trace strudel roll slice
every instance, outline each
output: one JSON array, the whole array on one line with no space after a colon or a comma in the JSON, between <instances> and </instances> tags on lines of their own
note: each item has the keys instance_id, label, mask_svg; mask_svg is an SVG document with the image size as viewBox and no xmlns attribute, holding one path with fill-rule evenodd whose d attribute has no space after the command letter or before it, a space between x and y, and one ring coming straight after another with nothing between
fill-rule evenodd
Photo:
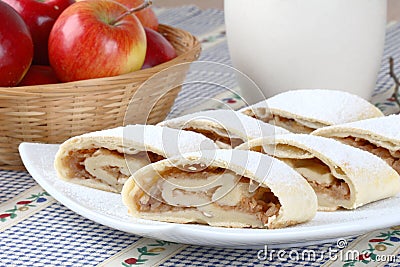
<instances>
[{"instance_id":1,"label":"strudel roll slice","mask_svg":"<svg viewBox=\"0 0 400 267\"><path fill-rule=\"evenodd\" d=\"M200 134L187 131L181 131L165 127L149 125L130 125L128 126L89 133L71 138L61 144L55 159L55 168L59 177L64 180L90 187L106 191L115 192L120 192L124 183L132 173L144 166L163 159L191 151L199 151L202 149L212 149L216 148L215 143L211 140Z\"/></svg>"},{"instance_id":2,"label":"strudel roll slice","mask_svg":"<svg viewBox=\"0 0 400 267\"><path fill-rule=\"evenodd\" d=\"M307 90L298 90L288 91L277 95L251 106L241 109L240 112L259 119L265 122L274 124L284 128L294 133L310 133L316 129L327 126L339 124L377 117L382 117L383 113L373 105L367 101L355 95L346 92L334 90L311 89Z\"/></svg>"},{"instance_id":3,"label":"strudel roll slice","mask_svg":"<svg viewBox=\"0 0 400 267\"><path fill-rule=\"evenodd\" d=\"M319 210L324 210L331 211L339 208L354 209L368 203L396 195L400 190L400 177L384 160L370 153L354 147L344 144L333 139L310 135L302 134L289 134L274 137L276 139L270 138L258 139L252 140L238 147L237 149L249 149L263 152L280 159L292 167L297 171L308 181L315 191L318 198Z\"/></svg>"},{"instance_id":4,"label":"strudel roll slice","mask_svg":"<svg viewBox=\"0 0 400 267\"><path fill-rule=\"evenodd\" d=\"M265 123L256 119L246 116L239 112L231 110L210 110L193 113L161 122L158 125L170 127L170 128L181 129L197 132L206 136L215 141L220 148L233 148L240 144L252 139L267 136L272 136L276 134L282 134L290 132L280 127L276 127L271 124Z\"/></svg>"},{"instance_id":5,"label":"strudel roll slice","mask_svg":"<svg viewBox=\"0 0 400 267\"><path fill-rule=\"evenodd\" d=\"M372 153L382 158L400 174L400 115L392 115L384 117L375 118L349 123L327 127L322 128L315 131L311 134L315 135L333 138L344 143L354 146Z\"/></svg>"},{"instance_id":6,"label":"strudel roll slice","mask_svg":"<svg viewBox=\"0 0 400 267\"><path fill-rule=\"evenodd\" d=\"M181 223L192 223L205 224L213 226L247 228L279 228L304 222L310 220L315 216L317 208L317 198L310 185L296 172L286 164L266 155L251 151L229 150L220 150L195 152L157 162L138 170L125 184L122 191L123 202L128 208L130 215L144 219Z\"/></svg>"}]
</instances>

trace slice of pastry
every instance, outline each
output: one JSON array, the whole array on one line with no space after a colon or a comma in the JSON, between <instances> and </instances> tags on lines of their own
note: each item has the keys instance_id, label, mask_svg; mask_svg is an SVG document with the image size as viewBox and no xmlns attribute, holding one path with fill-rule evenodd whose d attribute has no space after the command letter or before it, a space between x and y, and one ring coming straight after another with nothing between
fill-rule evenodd
<instances>
[{"instance_id":1,"label":"slice of pastry","mask_svg":"<svg viewBox=\"0 0 400 267\"><path fill-rule=\"evenodd\" d=\"M321 136L332 138L342 142L367 151L372 153L382 158L400 174L400 115L393 115L389 116L369 119L350 123L321 128L311 134Z\"/></svg>"},{"instance_id":2,"label":"slice of pastry","mask_svg":"<svg viewBox=\"0 0 400 267\"><path fill-rule=\"evenodd\" d=\"M296 172L284 163L266 155L251 151L229 150L219 150L190 153L151 164L137 171L125 184L122 191L123 202L128 208L131 215L145 219L179 223L197 223L223 227L278 228L300 223L310 220L315 216L317 208L317 200L314 192L307 182Z\"/></svg>"},{"instance_id":3,"label":"slice of pastry","mask_svg":"<svg viewBox=\"0 0 400 267\"><path fill-rule=\"evenodd\" d=\"M339 142L333 139L316 136L301 134L289 134L275 137L275 139L269 138L251 140L236 149L249 149L263 152L276 157L287 163L300 173L310 184L316 192L318 199L319 209L331 211L339 208L354 209L368 203L396 195L400 190L400 177L387 163L380 158L372 154L362 150Z\"/></svg>"},{"instance_id":4,"label":"slice of pastry","mask_svg":"<svg viewBox=\"0 0 400 267\"><path fill-rule=\"evenodd\" d=\"M159 125L177 129L182 129L196 132L204 135L215 141L216 144L221 148L232 148L249 140L256 138L278 134L290 133L288 131L280 127L276 127L271 124L265 123L256 119L246 116L239 112L231 110L209 110L186 115L173 119L164 121L158 124Z\"/></svg>"},{"instance_id":5,"label":"slice of pastry","mask_svg":"<svg viewBox=\"0 0 400 267\"><path fill-rule=\"evenodd\" d=\"M187 131L181 131L165 127L149 125L129 125L129 126L94 132L71 138L61 144L55 159L55 168L59 177L64 180L86 186L106 191L115 192L120 192L124 183L132 173L144 166L157 161L183 153L205 149L212 149L216 148L215 143L211 140L200 134Z\"/></svg>"},{"instance_id":6,"label":"slice of pastry","mask_svg":"<svg viewBox=\"0 0 400 267\"><path fill-rule=\"evenodd\" d=\"M383 113L373 105L367 101L355 95L346 92L333 90L310 89L308 90L295 90L282 93L251 106L241 109L240 112L268 123L272 123L276 125L284 128L294 133L309 133L316 129L327 126L339 124L377 117L382 117Z\"/></svg>"}]
</instances>

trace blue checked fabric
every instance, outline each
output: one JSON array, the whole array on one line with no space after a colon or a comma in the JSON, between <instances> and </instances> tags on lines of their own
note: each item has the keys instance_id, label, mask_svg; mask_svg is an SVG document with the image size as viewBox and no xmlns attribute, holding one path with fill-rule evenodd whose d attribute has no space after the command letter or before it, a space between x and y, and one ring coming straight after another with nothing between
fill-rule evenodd
<instances>
[{"instance_id":1,"label":"blue checked fabric","mask_svg":"<svg viewBox=\"0 0 400 267\"><path fill-rule=\"evenodd\" d=\"M23 221L0 233L0 267L19 266L86 266L96 266L110 257L137 241L140 237L103 226L76 214L59 203L54 203ZM288 266L318 266L327 260L327 256L320 262L294 261L290 260L282 261L261 261L257 259L257 249L240 250L194 246L189 246L182 251L165 262L161 266ZM219 10L207 10L203 11L193 6L186 6L172 9L160 10L159 15L160 22L182 28L198 36L204 36L223 26L223 12ZM388 75L387 59L390 55L395 57L397 69L400 73L400 23L388 30L384 59L375 94L380 94L390 89L393 83ZM0 171L0 204L28 189L36 184L29 174L25 172L7 171ZM193 84L184 87L176 101L172 116L177 115L187 108L197 104L189 100L195 98L211 98L223 92L223 88ZM210 46L202 52L200 60L213 61L229 65L231 64L229 57L226 41L224 40L213 46ZM299 253L304 249L327 250L335 244L328 244L298 248ZM222 83L235 87L234 76L218 76ZM187 75L197 76L203 73L192 72ZM398 266L393 263L386 266Z\"/></svg>"}]
</instances>

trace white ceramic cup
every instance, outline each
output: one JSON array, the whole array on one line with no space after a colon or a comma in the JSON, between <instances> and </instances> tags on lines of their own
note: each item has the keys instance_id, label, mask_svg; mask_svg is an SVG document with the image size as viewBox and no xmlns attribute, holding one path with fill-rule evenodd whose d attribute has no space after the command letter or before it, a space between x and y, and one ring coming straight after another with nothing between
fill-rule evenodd
<instances>
[{"instance_id":1,"label":"white ceramic cup","mask_svg":"<svg viewBox=\"0 0 400 267\"><path fill-rule=\"evenodd\" d=\"M259 93L247 80L238 79L242 95L247 102L253 103L281 92L294 89L308 89L319 88L344 90L358 95L366 99L370 98L376 83L377 74L380 69L385 37L387 0L225 0L224 5L228 44L234 67L245 74L257 84L263 94Z\"/></svg>"}]
</instances>

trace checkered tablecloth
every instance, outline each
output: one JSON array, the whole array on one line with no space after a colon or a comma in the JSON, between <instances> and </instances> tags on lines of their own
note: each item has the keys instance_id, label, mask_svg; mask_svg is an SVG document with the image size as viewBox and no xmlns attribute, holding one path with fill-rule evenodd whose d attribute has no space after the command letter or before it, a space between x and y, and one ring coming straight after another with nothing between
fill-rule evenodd
<instances>
[{"instance_id":1,"label":"checkered tablecloth","mask_svg":"<svg viewBox=\"0 0 400 267\"><path fill-rule=\"evenodd\" d=\"M347 239L344 246L336 242L315 246L310 246L293 249L284 249L285 254L281 257L263 258L263 252L258 249L248 249L244 250L194 246L149 239L119 231L93 222L73 212L59 203L36 184L28 172L0 171L0 266L117 266L128 267L140 265L145 266L318 266L399 266L400 228L396 227L375 231L359 237ZM203 49L200 60L221 63L231 65L227 47L222 10L201 10L194 6L187 6L172 9L161 9L157 10L160 21L190 31L202 41ZM236 108L243 104L232 91L227 91L223 87L195 83L185 85L177 99L170 116L175 116L201 109L218 108L222 105L229 105ZM394 24L388 28L385 52L382 63L382 67L372 101L387 114L398 112L398 108L392 98L393 82L388 73L388 56L395 57L396 71L400 74L400 24ZM210 69L208 73L194 69L188 75L188 79L195 79L205 75L211 75L219 82L230 88L237 87L234 76L215 73ZM342 260L341 255L353 249L360 252L355 260ZM342 252L331 255L327 253L309 258L306 251L329 251L329 249Z\"/></svg>"}]
</instances>

